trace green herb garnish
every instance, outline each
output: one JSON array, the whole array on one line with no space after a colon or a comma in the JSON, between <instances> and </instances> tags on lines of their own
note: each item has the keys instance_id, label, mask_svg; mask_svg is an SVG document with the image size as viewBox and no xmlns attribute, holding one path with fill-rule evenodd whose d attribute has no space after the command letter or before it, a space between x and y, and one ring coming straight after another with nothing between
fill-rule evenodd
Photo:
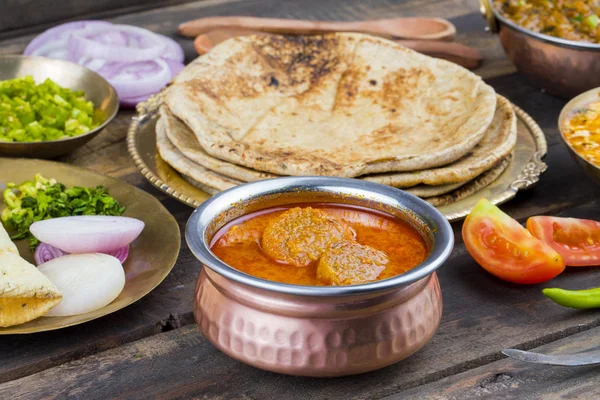
<instances>
[{"instance_id":1,"label":"green herb garnish","mask_svg":"<svg viewBox=\"0 0 600 400\"><path fill-rule=\"evenodd\" d=\"M586 24L592 29L596 29L600 21L600 19L597 15L593 14L592 14L585 19Z\"/></svg>"},{"instance_id":2,"label":"green herb garnish","mask_svg":"<svg viewBox=\"0 0 600 400\"><path fill-rule=\"evenodd\" d=\"M7 229L18 232L10 237L15 240L28 238L32 252L40 242L29 232L29 227L33 222L53 218L80 215L100 215L119 216L123 214L125 208L121 206L117 200L110 196L103 186L98 186L94 188L74 187L67 188L53 179L47 179L37 173L32 181L27 181L17 185L10 183L3 193L3 197L6 207L2 213L0 219Z\"/></svg>"},{"instance_id":3,"label":"green herb garnish","mask_svg":"<svg viewBox=\"0 0 600 400\"><path fill-rule=\"evenodd\" d=\"M86 100L84 91L74 91L60 86L48 78L38 86L30 75L0 82L0 142L34 142L56 140L80 135L86 133L100 125L103 119L99 110L94 110L93 102Z\"/></svg>"}]
</instances>

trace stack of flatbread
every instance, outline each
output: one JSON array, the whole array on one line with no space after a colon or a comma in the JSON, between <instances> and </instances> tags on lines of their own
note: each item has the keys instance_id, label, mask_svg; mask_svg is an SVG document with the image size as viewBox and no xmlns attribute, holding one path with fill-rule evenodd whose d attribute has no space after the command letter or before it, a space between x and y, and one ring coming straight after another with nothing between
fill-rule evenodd
<instances>
[{"instance_id":1,"label":"stack of flatbread","mask_svg":"<svg viewBox=\"0 0 600 400\"><path fill-rule=\"evenodd\" d=\"M516 142L516 117L510 103L474 74L456 64L425 56L387 40L366 35L345 33L320 36L248 36L234 38L224 42L186 67L165 92L156 129L159 155L189 182L211 194L242 183L288 175L320 175L358 178L402 188L439 206L456 201L479 190L497 179L508 165Z\"/></svg>"}]
</instances>

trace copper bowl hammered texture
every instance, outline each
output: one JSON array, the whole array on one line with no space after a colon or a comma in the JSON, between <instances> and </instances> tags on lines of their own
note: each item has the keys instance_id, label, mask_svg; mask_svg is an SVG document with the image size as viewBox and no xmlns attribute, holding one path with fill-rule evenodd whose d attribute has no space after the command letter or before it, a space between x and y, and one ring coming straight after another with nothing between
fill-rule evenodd
<instances>
[{"instance_id":1,"label":"copper bowl hammered texture","mask_svg":"<svg viewBox=\"0 0 600 400\"><path fill-rule=\"evenodd\" d=\"M592 88L600 86L600 44L573 41L554 37L528 30L510 21L493 8L492 0L480 0L481 11L487 20L490 31L498 34L503 47L507 55L522 75L536 86L545 90L549 93L565 98L570 98Z\"/></svg>"},{"instance_id":2,"label":"copper bowl hammered texture","mask_svg":"<svg viewBox=\"0 0 600 400\"><path fill-rule=\"evenodd\" d=\"M221 351L233 358L256 367L275 372L303 376L329 377L356 374L374 370L396 363L420 349L431 339L438 327L442 313L442 297L435 270L445 262L453 248L454 238L449 224L440 212L422 200L397 189L357 180L325 177L294 177L268 180L243 185L223 192L207 201L192 214L186 229L186 239L191 250L204 266L197 282L194 311L197 322L204 336ZM218 229L233 219L251 212L279 205L330 202L360 206L383 211L406 220L422 233L430 249L429 256L422 264L404 274L385 280L360 285L316 287L284 284L260 279L243 273L223 263L210 252L209 243Z\"/></svg>"}]
</instances>

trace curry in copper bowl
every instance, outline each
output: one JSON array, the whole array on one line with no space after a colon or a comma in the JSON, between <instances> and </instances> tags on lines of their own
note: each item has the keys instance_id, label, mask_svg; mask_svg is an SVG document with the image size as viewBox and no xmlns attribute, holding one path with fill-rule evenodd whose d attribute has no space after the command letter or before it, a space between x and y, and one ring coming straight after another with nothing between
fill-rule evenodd
<instances>
[{"instance_id":1,"label":"curry in copper bowl","mask_svg":"<svg viewBox=\"0 0 600 400\"><path fill-rule=\"evenodd\" d=\"M248 183L222 192L203 203L191 216L186 229L186 239L191 250L203 265L196 288L194 314L202 333L218 348L231 357L259 368L282 373L307 376L340 376L375 370L404 359L425 345L435 333L441 318L442 307L441 292L435 270L443 264L452 250L454 240L450 224L439 211L423 200L388 186L352 179L324 177L287 177Z\"/></svg>"},{"instance_id":2,"label":"curry in copper bowl","mask_svg":"<svg viewBox=\"0 0 600 400\"><path fill-rule=\"evenodd\" d=\"M402 274L420 264L427 256L427 245L420 233L408 223L385 214L360 207L323 203L317 204L277 207L246 215L227 224L216 234L211 247L212 252L223 261L241 271L259 278L289 284L321 286L326 285L351 285L385 279Z\"/></svg>"}]
</instances>

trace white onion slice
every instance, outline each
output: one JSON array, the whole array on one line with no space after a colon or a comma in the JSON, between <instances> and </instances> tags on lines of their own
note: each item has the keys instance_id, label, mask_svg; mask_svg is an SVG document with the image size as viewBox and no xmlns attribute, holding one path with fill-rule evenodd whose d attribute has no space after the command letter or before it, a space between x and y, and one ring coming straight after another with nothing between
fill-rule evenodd
<instances>
[{"instance_id":1,"label":"white onion slice","mask_svg":"<svg viewBox=\"0 0 600 400\"><path fill-rule=\"evenodd\" d=\"M73 216L44 220L33 223L30 227L31 233L40 241L51 245L65 252L74 254L89 253L108 253L130 244L137 238L144 228L144 222L133 218L108 216Z\"/></svg>"},{"instance_id":2,"label":"white onion slice","mask_svg":"<svg viewBox=\"0 0 600 400\"><path fill-rule=\"evenodd\" d=\"M63 296L61 302L49 311L45 316L65 316L76 315L91 312L106 306L119 296L125 285L125 274L122 266L116 258L105 254L73 254L60 257L39 266L38 269L56 286Z\"/></svg>"},{"instance_id":3,"label":"white onion slice","mask_svg":"<svg viewBox=\"0 0 600 400\"><path fill-rule=\"evenodd\" d=\"M79 32L75 32L68 38L68 49L75 58L85 57L90 58L100 58L108 61L127 62L134 62L152 60L161 57L167 48L167 44L165 40L156 34L145 29L126 25L113 25L106 27L100 27ZM104 35L109 35L113 36L117 33L121 33L125 34L126 41L125 45L106 44L102 41L98 39Z\"/></svg>"}]
</instances>

